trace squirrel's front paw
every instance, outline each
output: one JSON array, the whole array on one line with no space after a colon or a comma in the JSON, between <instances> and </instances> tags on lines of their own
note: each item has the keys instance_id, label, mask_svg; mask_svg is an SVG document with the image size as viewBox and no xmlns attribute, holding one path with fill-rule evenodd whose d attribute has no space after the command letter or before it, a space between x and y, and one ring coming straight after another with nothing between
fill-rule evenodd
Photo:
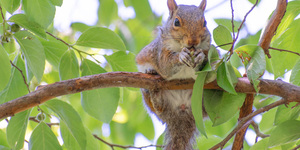
<instances>
[{"instance_id":1,"label":"squirrel's front paw","mask_svg":"<svg viewBox=\"0 0 300 150\"><path fill-rule=\"evenodd\" d=\"M197 67L195 66L202 64L205 58L205 54L203 53L202 49L199 49L194 52L194 57L193 55L194 59L194 66L192 67Z\"/></svg>"},{"instance_id":2,"label":"squirrel's front paw","mask_svg":"<svg viewBox=\"0 0 300 150\"><path fill-rule=\"evenodd\" d=\"M179 60L180 62L185 64L189 67L194 67L194 63L191 57L191 54L189 49L185 47L184 47L180 53L179 54Z\"/></svg>"}]
</instances>

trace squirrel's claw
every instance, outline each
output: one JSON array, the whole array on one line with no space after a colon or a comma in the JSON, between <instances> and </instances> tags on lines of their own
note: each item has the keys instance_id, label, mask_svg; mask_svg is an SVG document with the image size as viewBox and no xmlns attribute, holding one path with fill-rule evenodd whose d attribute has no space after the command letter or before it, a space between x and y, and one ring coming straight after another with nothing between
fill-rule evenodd
<instances>
[{"instance_id":1,"label":"squirrel's claw","mask_svg":"<svg viewBox=\"0 0 300 150\"><path fill-rule=\"evenodd\" d=\"M180 62L185 64L189 67L195 66L194 65L193 61L190 55L190 52L185 46L179 54L179 60Z\"/></svg>"}]
</instances>

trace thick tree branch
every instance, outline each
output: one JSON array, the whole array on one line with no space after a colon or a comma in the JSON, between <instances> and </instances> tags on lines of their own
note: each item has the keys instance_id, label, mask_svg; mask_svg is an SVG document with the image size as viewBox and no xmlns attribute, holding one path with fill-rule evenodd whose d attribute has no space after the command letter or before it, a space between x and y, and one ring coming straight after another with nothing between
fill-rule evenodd
<instances>
[{"instance_id":1,"label":"thick tree branch","mask_svg":"<svg viewBox=\"0 0 300 150\"><path fill-rule=\"evenodd\" d=\"M106 73L82 77L58 82L44 86L41 88L28 94L13 100L0 105L0 119L11 116L15 114L33 107L43 103L53 98L64 95L76 93L89 90L101 88L118 87L132 87L136 88L157 89L175 90L176 89L192 89L194 83L193 79L167 81L163 79L157 75L151 75L142 73L120 72L109 72L111 73ZM275 81L271 80L260 80L259 89L259 93L280 96L287 100L287 102L300 102L300 87L279 80ZM235 88L237 92L242 93L248 93L252 94L256 93L250 81L246 78L239 78L237 84ZM204 86L205 89L213 89L222 90L215 81Z\"/></svg>"},{"instance_id":2,"label":"thick tree branch","mask_svg":"<svg viewBox=\"0 0 300 150\"><path fill-rule=\"evenodd\" d=\"M277 6L270 19L258 44L261 48L262 47L265 53L268 57L269 58L271 58L271 56L269 53L269 49L268 51L270 44L271 40L275 33L277 29L277 28L281 21L286 11L287 4L287 0L278 0L277 5Z\"/></svg>"},{"instance_id":3,"label":"thick tree branch","mask_svg":"<svg viewBox=\"0 0 300 150\"><path fill-rule=\"evenodd\" d=\"M252 113L252 110L254 98L254 94L247 94L244 102L243 105L240 110L239 119L240 120L245 117L251 113ZM247 125L246 127L237 132L235 137L233 145L232 150L241 150L243 148L244 138L246 131L248 127Z\"/></svg>"}]
</instances>

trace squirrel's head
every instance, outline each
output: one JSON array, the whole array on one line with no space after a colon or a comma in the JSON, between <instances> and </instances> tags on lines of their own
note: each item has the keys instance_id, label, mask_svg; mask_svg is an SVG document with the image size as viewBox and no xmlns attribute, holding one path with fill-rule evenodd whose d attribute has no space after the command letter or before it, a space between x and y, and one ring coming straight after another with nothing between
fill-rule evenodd
<instances>
[{"instance_id":1,"label":"squirrel's head","mask_svg":"<svg viewBox=\"0 0 300 150\"><path fill-rule=\"evenodd\" d=\"M176 4L175 0L168 0L167 3L169 11L169 17L164 27L165 28L164 30L168 32L162 34L168 38L171 38L179 43L180 43L181 47L186 47L190 48L191 47L199 48L203 47L201 45L203 41L207 39L207 36L211 36L206 27L206 23L204 15L204 11L206 6L206 0L202 0L202 1L199 6L195 6L179 5ZM210 37L209 39L209 46L210 44ZM164 35L164 34L168 34L169 35Z\"/></svg>"}]
</instances>

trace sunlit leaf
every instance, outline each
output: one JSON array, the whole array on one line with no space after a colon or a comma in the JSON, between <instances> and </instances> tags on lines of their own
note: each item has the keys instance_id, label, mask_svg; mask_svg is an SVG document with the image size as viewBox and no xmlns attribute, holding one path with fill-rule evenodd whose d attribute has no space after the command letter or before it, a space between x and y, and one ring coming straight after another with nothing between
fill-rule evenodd
<instances>
[{"instance_id":1,"label":"sunlit leaf","mask_svg":"<svg viewBox=\"0 0 300 150\"><path fill-rule=\"evenodd\" d=\"M201 150L203 149L204 150L204 149L207 150L214 146L215 144L220 142L221 140L222 142L222 138L214 136L208 136L208 138L206 138L203 136L202 136L198 139L197 140L198 145L197 143L198 147L198 149Z\"/></svg>"},{"instance_id":2,"label":"sunlit leaf","mask_svg":"<svg viewBox=\"0 0 300 150\"><path fill-rule=\"evenodd\" d=\"M87 140L87 145L86 150L100 150L100 145L99 141L95 138L89 129L85 127L86 136Z\"/></svg>"},{"instance_id":3,"label":"sunlit leaf","mask_svg":"<svg viewBox=\"0 0 300 150\"><path fill-rule=\"evenodd\" d=\"M42 121L36 126L31 135L29 142L29 149L32 150L37 150L41 149L46 150L61 150L62 148L59 144L57 138L48 125Z\"/></svg>"},{"instance_id":4,"label":"sunlit leaf","mask_svg":"<svg viewBox=\"0 0 300 150\"><path fill-rule=\"evenodd\" d=\"M29 117L31 110L32 109L27 109L29 110L26 110L17 114L11 118L8 125L6 130L7 136L7 141L12 148L15 149L19 149L23 148L24 144L25 134L27 127Z\"/></svg>"},{"instance_id":5,"label":"sunlit leaf","mask_svg":"<svg viewBox=\"0 0 300 150\"><path fill-rule=\"evenodd\" d=\"M59 72L60 80L66 80L79 77L79 67L77 59L75 53L74 54L73 50L67 50L63 55L61 58L59 65Z\"/></svg>"},{"instance_id":6,"label":"sunlit leaf","mask_svg":"<svg viewBox=\"0 0 300 150\"><path fill-rule=\"evenodd\" d=\"M118 7L117 3L113 0L99 0L100 2L100 6L98 10L99 22L100 24L104 24L105 26L109 26L113 20L118 18ZM109 13L106 12L111 12Z\"/></svg>"},{"instance_id":7,"label":"sunlit leaf","mask_svg":"<svg viewBox=\"0 0 300 150\"><path fill-rule=\"evenodd\" d=\"M58 69L61 58L68 48L68 46L61 42L56 40L51 40L47 41L41 41L41 42L44 47L46 59L51 65Z\"/></svg>"},{"instance_id":8,"label":"sunlit leaf","mask_svg":"<svg viewBox=\"0 0 300 150\"><path fill-rule=\"evenodd\" d=\"M135 13L138 19L145 21L150 18L153 14L148 0L130 0L131 4L133 7L135 11ZM142 6L144 7L141 7Z\"/></svg>"},{"instance_id":9,"label":"sunlit leaf","mask_svg":"<svg viewBox=\"0 0 300 150\"><path fill-rule=\"evenodd\" d=\"M300 42L297 42L297 39L300 39L300 28L299 30L300 23L300 19L296 19L298 20L293 21L285 31L277 40L273 41L271 46L277 48L284 49L299 53L300 51L299 46L300 48ZM271 63L275 77L275 79L279 77L282 77L285 73L293 68L298 60L299 60L299 56L296 55L292 53L287 52L283 52L272 50L270 53L272 57L271 59Z\"/></svg>"},{"instance_id":10,"label":"sunlit leaf","mask_svg":"<svg viewBox=\"0 0 300 150\"><path fill-rule=\"evenodd\" d=\"M5 9L6 10L11 14L13 14L13 12L17 10L20 5L20 0L2 0L0 1L2 5Z\"/></svg>"},{"instance_id":11,"label":"sunlit leaf","mask_svg":"<svg viewBox=\"0 0 300 150\"><path fill-rule=\"evenodd\" d=\"M5 147L10 147L7 141L6 133L2 130L0 130L0 145L4 146ZM0 148L1 150L1 146Z\"/></svg>"},{"instance_id":12,"label":"sunlit leaf","mask_svg":"<svg viewBox=\"0 0 300 150\"><path fill-rule=\"evenodd\" d=\"M291 73L290 79L290 83L294 84L295 85L300 86L300 58L295 65Z\"/></svg>"},{"instance_id":13,"label":"sunlit leaf","mask_svg":"<svg viewBox=\"0 0 300 150\"><path fill-rule=\"evenodd\" d=\"M197 76L197 78L193 87L193 93L191 98L191 102L192 112L194 116L196 125L199 131L206 137L207 137L203 121L202 110L202 102L203 92L203 88L205 81L206 75L207 77L207 72L200 72Z\"/></svg>"},{"instance_id":14,"label":"sunlit leaf","mask_svg":"<svg viewBox=\"0 0 300 150\"><path fill-rule=\"evenodd\" d=\"M231 19L225 19L221 18L223 19L214 19L214 20L218 25L222 25L226 27L230 30L231 33L232 31L232 24ZM241 24L241 21L235 21L234 19L234 23L235 29L234 27L234 32L237 32L238 29Z\"/></svg>"},{"instance_id":15,"label":"sunlit leaf","mask_svg":"<svg viewBox=\"0 0 300 150\"><path fill-rule=\"evenodd\" d=\"M107 28L99 27L95 27L91 28L82 33L82 34L79 38L75 44L81 46L83 46L95 48L112 49L121 50L126 50L126 48L123 42L119 36L114 32Z\"/></svg>"},{"instance_id":16,"label":"sunlit leaf","mask_svg":"<svg viewBox=\"0 0 300 150\"><path fill-rule=\"evenodd\" d=\"M65 124L65 131L68 132L68 136L75 139L75 142L72 142L68 144L73 145L78 142L79 148L83 149L82 150L86 149L86 142L87 144L86 138L86 134L85 129L83 125L83 123L79 115L73 107L69 104L60 100L58 100L54 99L46 102L42 105L44 105L49 108L55 113L59 116L58 117L62 120L60 123L62 129L63 124ZM65 144L66 144L69 142L62 132L62 136Z\"/></svg>"},{"instance_id":17,"label":"sunlit leaf","mask_svg":"<svg viewBox=\"0 0 300 150\"><path fill-rule=\"evenodd\" d=\"M23 0L22 2L24 9L25 13L29 16L30 19L36 22L41 25L44 29L47 29L48 27L53 21L55 13L55 6L48 0Z\"/></svg>"},{"instance_id":18,"label":"sunlit leaf","mask_svg":"<svg viewBox=\"0 0 300 150\"><path fill-rule=\"evenodd\" d=\"M11 66L9 58L3 46L1 44L0 46L0 65L1 63L0 68L1 72L0 81L0 91L2 91L5 86L6 86L9 81L11 74Z\"/></svg>"},{"instance_id":19,"label":"sunlit leaf","mask_svg":"<svg viewBox=\"0 0 300 150\"><path fill-rule=\"evenodd\" d=\"M45 55L43 46L37 38L33 35L27 31L19 31L14 34L14 36L19 44L27 62L26 65L28 65L30 69L39 82L41 81L44 72L45 64Z\"/></svg>"},{"instance_id":20,"label":"sunlit leaf","mask_svg":"<svg viewBox=\"0 0 300 150\"><path fill-rule=\"evenodd\" d=\"M206 111L208 115L213 123L213 126L216 126L226 122L227 121L233 117L239 110L242 106L246 96L246 94L242 93L237 93L237 95L231 94L227 92L216 90L204 90L204 103Z\"/></svg>"},{"instance_id":21,"label":"sunlit leaf","mask_svg":"<svg viewBox=\"0 0 300 150\"><path fill-rule=\"evenodd\" d=\"M221 25L218 26L218 27L213 30L213 34L214 40L216 43L216 44L220 46L221 45L227 44L227 45L219 47L223 49L225 50L229 50L231 48L232 44L229 44L227 43L231 43L232 41L232 37L230 31L225 26Z\"/></svg>"},{"instance_id":22,"label":"sunlit leaf","mask_svg":"<svg viewBox=\"0 0 300 150\"><path fill-rule=\"evenodd\" d=\"M63 2L63 0L50 0L51 3L56 6L61 6Z\"/></svg>"},{"instance_id":23,"label":"sunlit leaf","mask_svg":"<svg viewBox=\"0 0 300 150\"><path fill-rule=\"evenodd\" d=\"M300 121L296 120L289 120L287 121L282 123L277 126L270 135L270 138L268 143L268 147L272 147L282 145L287 143L292 142L299 139L300 137L300 130L299 132L300 125Z\"/></svg>"},{"instance_id":24,"label":"sunlit leaf","mask_svg":"<svg viewBox=\"0 0 300 150\"><path fill-rule=\"evenodd\" d=\"M101 89L97 89L88 91L81 92L81 103L83 108L88 114L97 119L103 122L108 123L110 122L117 109L120 96L120 93L119 88L105 88ZM105 73L106 71L98 65L91 61L86 59L84 59L81 66L82 76L85 76L94 74Z\"/></svg>"},{"instance_id":25,"label":"sunlit leaf","mask_svg":"<svg viewBox=\"0 0 300 150\"><path fill-rule=\"evenodd\" d=\"M28 16L25 14L16 14L14 15L7 21L12 22L13 22L31 31L35 34L45 39L46 39L46 35L45 31L42 26L35 22L30 20Z\"/></svg>"},{"instance_id":26,"label":"sunlit leaf","mask_svg":"<svg viewBox=\"0 0 300 150\"><path fill-rule=\"evenodd\" d=\"M252 146L249 150L267 150L267 148L268 150L267 145L269 141L269 137L268 137L266 138L265 138L259 141Z\"/></svg>"},{"instance_id":27,"label":"sunlit leaf","mask_svg":"<svg viewBox=\"0 0 300 150\"><path fill-rule=\"evenodd\" d=\"M90 26L89 26L83 23L79 22L76 22L71 24L71 28L75 31L78 31L83 32L92 27Z\"/></svg>"},{"instance_id":28,"label":"sunlit leaf","mask_svg":"<svg viewBox=\"0 0 300 150\"><path fill-rule=\"evenodd\" d=\"M4 90L0 92L0 104L14 99L22 96L28 93L28 91L21 74L15 67L12 67L10 73L11 71L11 75L8 83L4 89ZM13 62L18 68L24 71L25 71L24 63L20 56L17 56Z\"/></svg>"},{"instance_id":29,"label":"sunlit leaf","mask_svg":"<svg viewBox=\"0 0 300 150\"><path fill-rule=\"evenodd\" d=\"M288 120L294 120L298 118L300 113L300 107L291 108L296 105L296 102L292 102L294 103L289 103L288 107L287 107L284 105L282 105L278 106L277 111L275 117L274 125L275 123L275 125L279 125L279 124L284 122Z\"/></svg>"},{"instance_id":30,"label":"sunlit leaf","mask_svg":"<svg viewBox=\"0 0 300 150\"><path fill-rule=\"evenodd\" d=\"M133 53L129 52L127 53L123 51L118 51L120 52L116 52L111 55L107 56L107 55L104 56L110 65L113 71L122 71L133 72L137 72L137 69L135 61L135 55Z\"/></svg>"}]
</instances>

